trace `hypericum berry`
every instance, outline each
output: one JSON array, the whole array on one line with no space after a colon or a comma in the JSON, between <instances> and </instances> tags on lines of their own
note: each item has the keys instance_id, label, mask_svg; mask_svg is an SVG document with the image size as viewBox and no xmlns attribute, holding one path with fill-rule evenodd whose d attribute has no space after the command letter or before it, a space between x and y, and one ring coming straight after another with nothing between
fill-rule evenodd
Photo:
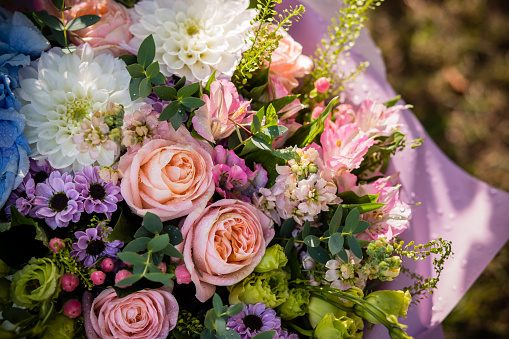
<instances>
[{"instance_id":1,"label":"hypericum berry","mask_svg":"<svg viewBox=\"0 0 509 339\"><path fill-rule=\"evenodd\" d=\"M110 272L114 270L115 266L115 265L112 259L110 258L106 258L102 261L101 265L101 269L105 272Z\"/></svg>"},{"instance_id":2,"label":"hypericum berry","mask_svg":"<svg viewBox=\"0 0 509 339\"><path fill-rule=\"evenodd\" d=\"M72 292L79 284L79 279L76 275L68 273L65 273L62 277L61 282L63 291Z\"/></svg>"},{"instance_id":3,"label":"hypericum berry","mask_svg":"<svg viewBox=\"0 0 509 339\"><path fill-rule=\"evenodd\" d=\"M92 282L96 285L102 285L104 282L106 275L104 272L100 271L94 271L93 273L92 271L91 278Z\"/></svg>"},{"instance_id":4,"label":"hypericum berry","mask_svg":"<svg viewBox=\"0 0 509 339\"><path fill-rule=\"evenodd\" d=\"M115 283L117 283L125 278L126 278L132 275L133 274L129 271L125 270L120 270L120 271L116 273L115 279ZM132 285L128 285L123 287L122 288L131 286Z\"/></svg>"},{"instance_id":5,"label":"hypericum berry","mask_svg":"<svg viewBox=\"0 0 509 339\"><path fill-rule=\"evenodd\" d=\"M61 238L54 238L50 240L49 245L50 248L52 252L56 253L63 249L64 248L64 244Z\"/></svg>"},{"instance_id":6,"label":"hypericum berry","mask_svg":"<svg viewBox=\"0 0 509 339\"><path fill-rule=\"evenodd\" d=\"M64 315L68 316L68 317L73 319L77 317L81 314L81 303L76 299L69 299L63 306L63 311Z\"/></svg>"}]
</instances>

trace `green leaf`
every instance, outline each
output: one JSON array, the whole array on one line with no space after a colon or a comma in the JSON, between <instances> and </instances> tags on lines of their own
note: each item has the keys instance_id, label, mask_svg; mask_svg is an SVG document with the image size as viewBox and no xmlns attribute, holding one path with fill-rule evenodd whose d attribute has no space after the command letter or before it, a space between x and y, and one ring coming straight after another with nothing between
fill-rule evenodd
<instances>
[{"instance_id":1,"label":"green leaf","mask_svg":"<svg viewBox=\"0 0 509 339\"><path fill-rule=\"evenodd\" d=\"M336 103L338 99L337 97L334 97L329 103L323 112L319 116L317 119L301 127L286 141L285 146L295 146L303 148L308 145L323 131L326 118L328 117L332 109Z\"/></svg>"},{"instance_id":2,"label":"green leaf","mask_svg":"<svg viewBox=\"0 0 509 339\"><path fill-rule=\"evenodd\" d=\"M173 335L174 339L193 339L193 337L187 335L180 332L176 329L174 329L171 331L171 335ZM171 337L167 337L171 339L173 338Z\"/></svg>"},{"instance_id":3,"label":"green leaf","mask_svg":"<svg viewBox=\"0 0 509 339\"><path fill-rule=\"evenodd\" d=\"M307 246L312 247L316 247L320 245L320 239L317 237L313 235L307 235L309 236L305 237L304 242Z\"/></svg>"},{"instance_id":4,"label":"green leaf","mask_svg":"<svg viewBox=\"0 0 509 339\"><path fill-rule=\"evenodd\" d=\"M69 21L66 26L66 30L69 31L75 31L83 29L87 27L91 26L100 21L101 17L96 15L83 15Z\"/></svg>"},{"instance_id":5,"label":"green leaf","mask_svg":"<svg viewBox=\"0 0 509 339\"><path fill-rule=\"evenodd\" d=\"M200 339L216 339L215 331L207 328L204 328L200 335ZM205 321L207 321L207 318L205 318ZM212 323L212 327L213 329L213 325Z\"/></svg>"},{"instance_id":6,"label":"green leaf","mask_svg":"<svg viewBox=\"0 0 509 339\"><path fill-rule=\"evenodd\" d=\"M133 275L126 277L114 285L117 287L124 287L132 284L137 282L138 281L144 277L140 274L133 274Z\"/></svg>"},{"instance_id":7,"label":"green leaf","mask_svg":"<svg viewBox=\"0 0 509 339\"><path fill-rule=\"evenodd\" d=\"M401 95L398 95L392 99L388 100L382 104L388 108L392 107L392 106L396 105L397 102L401 99Z\"/></svg>"},{"instance_id":8,"label":"green leaf","mask_svg":"<svg viewBox=\"0 0 509 339\"><path fill-rule=\"evenodd\" d=\"M214 309L217 315L222 313L223 305L222 301L220 297L216 292L213 296L213 300L212 301Z\"/></svg>"},{"instance_id":9,"label":"green leaf","mask_svg":"<svg viewBox=\"0 0 509 339\"><path fill-rule=\"evenodd\" d=\"M310 233L311 230L309 221L306 220L303 227L302 231L302 235L303 239L307 237Z\"/></svg>"},{"instance_id":10,"label":"green leaf","mask_svg":"<svg viewBox=\"0 0 509 339\"><path fill-rule=\"evenodd\" d=\"M265 117L265 122L264 126L273 126L277 125L277 114L275 109L273 105L271 104L269 104L266 110Z\"/></svg>"},{"instance_id":11,"label":"green leaf","mask_svg":"<svg viewBox=\"0 0 509 339\"><path fill-rule=\"evenodd\" d=\"M344 243L344 237L339 233L334 233L330 238L328 243L330 251L332 255L336 255L338 253L343 249Z\"/></svg>"},{"instance_id":12,"label":"green leaf","mask_svg":"<svg viewBox=\"0 0 509 339\"><path fill-rule=\"evenodd\" d=\"M343 208L350 209L357 209L359 212L361 214L375 210L381 207L386 205L387 204L379 203L369 203L365 204L341 204Z\"/></svg>"},{"instance_id":13,"label":"green leaf","mask_svg":"<svg viewBox=\"0 0 509 339\"><path fill-rule=\"evenodd\" d=\"M127 263L128 263L132 265L145 265L146 261L147 260L140 255L136 253L130 252L119 252L121 253L117 253L118 258Z\"/></svg>"},{"instance_id":14,"label":"green leaf","mask_svg":"<svg viewBox=\"0 0 509 339\"><path fill-rule=\"evenodd\" d=\"M146 74L148 78L156 77L160 72L159 65L159 64L157 61L152 63L147 67L146 72Z\"/></svg>"},{"instance_id":15,"label":"green leaf","mask_svg":"<svg viewBox=\"0 0 509 339\"><path fill-rule=\"evenodd\" d=\"M51 0L55 7L60 11L61 11L64 9L65 3L64 5L64 0Z\"/></svg>"},{"instance_id":16,"label":"green leaf","mask_svg":"<svg viewBox=\"0 0 509 339\"><path fill-rule=\"evenodd\" d=\"M144 40L141 44L138 51L137 61L140 64L145 68L147 68L153 61L155 56L156 48L153 36L149 34Z\"/></svg>"},{"instance_id":17,"label":"green leaf","mask_svg":"<svg viewBox=\"0 0 509 339\"><path fill-rule=\"evenodd\" d=\"M343 249L339 251L337 255L339 256L341 260L345 261L343 262L348 262L348 256L345 249Z\"/></svg>"},{"instance_id":18,"label":"green leaf","mask_svg":"<svg viewBox=\"0 0 509 339\"><path fill-rule=\"evenodd\" d=\"M156 272L158 273L149 273L145 274L145 278L151 281L158 282L168 286L172 286L172 279L171 281L172 276L173 275L160 272L162 273Z\"/></svg>"},{"instance_id":19,"label":"green leaf","mask_svg":"<svg viewBox=\"0 0 509 339\"><path fill-rule=\"evenodd\" d=\"M124 61L128 67L129 64L130 65L135 64L137 60L136 56L129 54L123 54L118 57L119 59Z\"/></svg>"},{"instance_id":20,"label":"green leaf","mask_svg":"<svg viewBox=\"0 0 509 339\"><path fill-rule=\"evenodd\" d=\"M356 204L375 203L379 196L379 193L374 195L366 194L368 195L359 196L354 192L350 190L351 191L345 191L338 194L339 197L343 200L341 204Z\"/></svg>"},{"instance_id":21,"label":"green leaf","mask_svg":"<svg viewBox=\"0 0 509 339\"><path fill-rule=\"evenodd\" d=\"M265 115L265 107L263 107L259 110L258 110L256 114L255 114L258 118L260 122L264 120L263 119Z\"/></svg>"},{"instance_id":22,"label":"green leaf","mask_svg":"<svg viewBox=\"0 0 509 339\"><path fill-rule=\"evenodd\" d=\"M316 247L307 247L308 252L311 257L312 258L316 261L320 263L325 265L330 259L330 257L326 250L323 247L320 246Z\"/></svg>"},{"instance_id":23,"label":"green leaf","mask_svg":"<svg viewBox=\"0 0 509 339\"><path fill-rule=\"evenodd\" d=\"M151 77L150 80L153 85L163 85L167 80L166 76L164 76L164 74L160 72L154 77Z\"/></svg>"},{"instance_id":24,"label":"green leaf","mask_svg":"<svg viewBox=\"0 0 509 339\"><path fill-rule=\"evenodd\" d=\"M133 101L137 100L140 96L140 91L139 91L141 80L142 82L142 78L133 78L130 80L129 89L130 97L132 101Z\"/></svg>"},{"instance_id":25,"label":"green leaf","mask_svg":"<svg viewBox=\"0 0 509 339\"><path fill-rule=\"evenodd\" d=\"M263 93L268 83L269 79L269 69L268 67L263 70L257 72L251 79L248 84L245 88L243 92L243 97L258 100Z\"/></svg>"},{"instance_id":26,"label":"green leaf","mask_svg":"<svg viewBox=\"0 0 509 339\"><path fill-rule=\"evenodd\" d=\"M214 71L209 78L204 89L204 93L205 91L207 95L208 94L210 93L210 89L211 83L215 81L216 77L215 78L216 72L216 70L214 70Z\"/></svg>"},{"instance_id":27,"label":"green leaf","mask_svg":"<svg viewBox=\"0 0 509 339\"><path fill-rule=\"evenodd\" d=\"M155 252L158 252L164 250L169 243L169 238L168 234L161 234L163 235L156 236L152 239L150 241L147 246L148 250Z\"/></svg>"},{"instance_id":28,"label":"green leaf","mask_svg":"<svg viewBox=\"0 0 509 339\"><path fill-rule=\"evenodd\" d=\"M244 157L244 158L248 166L253 166L254 162L255 163L261 164L267 172L268 180L266 187L271 187L274 183L278 175L279 175L276 170L276 165L285 165L286 161L274 155L272 151L267 151L258 149Z\"/></svg>"},{"instance_id":29,"label":"green leaf","mask_svg":"<svg viewBox=\"0 0 509 339\"><path fill-rule=\"evenodd\" d=\"M200 83L193 83L189 85L183 87L178 90L177 95L180 98L184 98L192 96L195 93L200 89Z\"/></svg>"},{"instance_id":30,"label":"green leaf","mask_svg":"<svg viewBox=\"0 0 509 339\"><path fill-rule=\"evenodd\" d=\"M163 253L171 257L179 258L183 258L183 256L172 244L168 244L164 250Z\"/></svg>"},{"instance_id":31,"label":"green leaf","mask_svg":"<svg viewBox=\"0 0 509 339\"><path fill-rule=\"evenodd\" d=\"M358 225L357 226L352 232L354 234L358 234L366 230L370 225L370 223L366 221L362 220L360 220Z\"/></svg>"},{"instance_id":32,"label":"green leaf","mask_svg":"<svg viewBox=\"0 0 509 339\"><path fill-rule=\"evenodd\" d=\"M211 310L208 310L205 317L204 322L205 327L209 329L214 329L215 320L217 317L217 315L214 309L209 309Z\"/></svg>"},{"instance_id":33,"label":"green leaf","mask_svg":"<svg viewBox=\"0 0 509 339\"><path fill-rule=\"evenodd\" d=\"M164 252L155 252L153 253L152 254L152 259L156 269L155 271L153 270L152 272L158 272L160 271L157 267L162 261L164 257Z\"/></svg>"},{"instance_id":34,"label":"green leaf","mask_svg":"<svg viewBox=\"0 0 509 339\"><path fill-rule=\"evenodd\" d=\"M26 225L37 226L37 224L33 219L23 216L16 208L14 204L10 204L11 218L11 227L14 227L22 225Z\"/></svg>"},{"instance_id":35,"label":"green leaf","mask_svg":"<svg viewBox=\"0 0 509 339\"><path fill-rule=\"evenodd\" d=\"M350 249L357 258L361 259L363 258L362 251L362 250L357 240L354 235L349 234L348 236L347 234L347 239Z\"/></svg>"},{"instance_id":36,"label":"green leaf","mask_svg":"<svg viewBox=\"0 0 509 339\"><path fill-rule=\"evenodd\" d=\"M182 234L178 228L174 226L168 225L170 226L165 226L163 229L164 233L166 233L168 234L170 239L170 243L173 245L177 245L181 243L183 241L183 237Z\"/></svg>"},{"instance_id":37,"label":"green leaf","mask_svg":"<svg viewBox=\"0 0 509 339\"><path fill-rule=\"evenodd\" d=\"M260 132L261 132L261 128L262 128L260 120L257 115L254 115L253 118L251 126L251 132L252 134L256 134Z\"/></svg>"},{"instance_id":38,"label":"green leaf","mask_svg":"<svg viewBox=\"0 0 509 339\"><path fill-rule=\"evenodd\" d=\"M290 219L285 220L281 226L280 232L280 236L285 238L291 236L291 233L295 227L296 222L295 221L293 218L288 218Z\"/></svg>"},{"instance_id":39,"label":"green leaf","mask_svg":"<svg viewBox=\"0 0 509 339\"><path fill-rule=\"evenodd\" d=\"M152 90L152 86L149 78L143 78L139 86L139 96L140 98L144 98L151 94Z\"/></svg>"},{"instance_id":40,"label":"green leaf","mask_svg":"<svg viewBox=\"0 0 509 339\"><path fill-rule=\"evenodd\" d=\"M270 152L273 155L281 159L288 160L294 159L296 160L300 159L300 157L293 147L286 147L288 148L278 149L271 149Z\"/></svg>"},{"instance_id":41,"label":"green leaf","mask_svg":"<svg viewBox=\"0 0 509 339\"><path fill-rule=\"evenodd\" d=\"M216 331L218 335L224 335L226 331L226 321L222 317L218 317L215 321L215 325Z\"/></svg>"},{"instance_id":42,"label":"green leaf","mask_svg":"<svg viewBox=\"0 0 509 339\"><path fill-rule=\"evenodd\" d=\"M252 137L251 140L254 145L258 148L263 150L270 151L272 150L271 146L263 139L259 137Z\"/></svg>"},{"instance_id":43,"label":"green leaf","mask_svg":"<svg viewBox=\"0 0 509 339\"><path fill-rule=\"evenodd\" d=\"M33 315L25 309L23 309L15 307L5 307L7 308L3 309L2 318L14 324L19 323L25 320L29 319L34 316ZM7 339L10 336L6 336Z\"/></svg>"},{"instance_id":44,"label":"green leaf","mask_svg":"<svg viewBox=\"0 0 509 339\"><path fill-rule=\"evenodd\" d=\"M159 119L157 120L161 121L168 120L178 113L180 107L180 103L177 101L173 101L165 107L161 113Z\"/></svg>"},{"instance_id":45,"label":"green leaf","mask_svg":"<svg viewBox=\"0 0 509 339\"><path fill-rule=\"evenodd\" d=\"M126 66L127 71L128 71L132 78L139 78L143 76L145 71L143 67L139 64L136 63Z\"/></svg>"},{"instance_id":46,"label":"green leaf","mask_svg":"<svg viewBox=\"0 0 509 339\"><path fill-rule=\"evenodd\" d=\"M57 18L49 14L48 13L48 12L44 10L42 11L34 12L33 15L36 20L39 20L51 28L57 31L62 31L64 30L64 26L62 22Z\"/></svg>"},{"instance_id":47,"label":"green leaf","mask_svg":"<svg viewBox=\"0 0 509 339\"><path fill-rule=\"evenodd\" d=\"M177 109L177 112L169 119L172 126L175 130L178 130L182 124L184 120L185 116L185 108L181 105L179 105Z\"/></svg>"},{"instance_id":48,"label":"green leaf","mask_svg":"<svg viewBox=\"0 0 509 339\"><path fill-rule=\"evenodd\" d=\"M359 219L360 215L359 210L353 208L347 216L345 222L345 226L343 230L344 233L349 233L353 231L357 226L359 223Z\"/></svg>"},{"instance_id":49,"label":"green leaf","mask_svg":"<svg viewBox=\"0 0 509 339\"><path fill-rule=\"evenodd\" d=\"M151 240L150 238L146 237L142 237L135 239L127 244L122 251L127 252L139 252L144 251L147 249L147 245Z\"/></svg>"},{"instance_id":50,"label":"green leaf","mask_svg":"<svg viewBox=\"0 0 509 339\"><path fill-rule=\"evenodd\" d=\"M118 219L112 231L109 235L107 239L111 242L115 240L119 240L125 243L127 243L133 240L136 233L138 233L137 226L130 218L127 218L124 212L124 208L122 208Z\"/></svg>"},{"instance_id":51,"label":"green leaf","mask_svg":"<svg viewBox=\"0 0 509 339\"><path fill-rule=\"evenodd\" d=\"M162 100L168 101L172 101L177 99L177 92L174 87L164 86L157 86L153 88L153 89L156 95ZM168 119L163 119L166 120Z\"/></svg>"},{"instance_id":52,"label":"green leaf","mask_svg":"<svg viewBox=\"0 0 509 339\"><path fill-rule=\"evenodd\" d=\"M147 212L143 218L143 226L150 232L154 234L159 233L161 233L163 227L161 219L156 215L150 212Z\"/></svg>"},{"instance_id":53,"label":"green leaf","mask_svg":"<svg viewBox=\"0 0 509 339\"><path fill-rule=\"evenodd\" d=\"M242 302L239 302L231 307L227 310L227 314L230 316L233 316L238 314L243 311L243 306L244 306Z\"/></svg>"},{"instance_id":54,"label":"green leaf","mask_svg":"<svg viewBox=\"0 0 509 339\"><path fill-rule=\"evenodd\" d=\"M294 247L295 240L293 237L289 239L285 246L285 249L284 249L286 257L289 258L291 254L292 250Z\"/></svg>"},{"instance_id":55,"label":"green leaf","mask_svg":"<svg viewBox=\"0 0 509 339\"><path fill-rule=\"evenodd\" d=\"M146 237L152 238L153 234L146 229L145 227L141 226L136 232L134 235L135 238Z\"/></svg>"},{"instance_id":56,"label":"green leaf","mask_svg":"<svg viewBox=\"0 0 509 339\"><path fill-rule=\"evenodd\" d=\"M273 106L276 111L276 112L280 112L283 108L294 101L300 96L298 95L290 95L277 99L272 100L269 104L273 105Z\"/></svg>"},{"instance_id":57,"label":"green leaf","mask_svg":"<svg viewBox=\"0 0 509 339\"><path fill-rule=\"evenodd\" d=\"M332 234L336 233L338 231L341 224L343 210L341 206L339 205L336 210L330 222L329 227L329 233Z\"/></svg>"},{"instance_id":58,"label":"green leaf","mask_svg":"<svg viewBox=\"0 0 509 339\"><path fill-rule=\"evenodd\" d=\"M265 331L258 334L251 339L273 339L276 333L276 331L274 330L268 330L270 331Z\"/></svg>"},{"instance_id":59,"label":"green leaf","mask_svg":"<svg viewBox=\"0 0 509 339\"><path fill-rule=\"evenodd\" d=\"M279 125L274 125L272 126L264 127L262 131L265 134L271 137L271 138L275 138L285 133L288 129L287 127Z\"/></svg>"},{"instance_id":60,"label":"green leaf","mask_svg":"<svg viewBox=\"0 0 509 339\"><path fill-rule=\"evenodd\" d=\"M205 105L205 102L202 100L198 98L192 97L187 97L182 99L182 105L183 105L188 108L193 109L195 109Z\"/></svg>"},{"instance_id":61,"label":"green leaf","mask_svg":"<svg viewBox=\"0 0 509 339\"><path fill-rule=\"evenodd\" d=\"M186 82L186 77L184 76L178 80L174 87L177 91L178 90L184 86Z\"/></svg>"}]
</instances>

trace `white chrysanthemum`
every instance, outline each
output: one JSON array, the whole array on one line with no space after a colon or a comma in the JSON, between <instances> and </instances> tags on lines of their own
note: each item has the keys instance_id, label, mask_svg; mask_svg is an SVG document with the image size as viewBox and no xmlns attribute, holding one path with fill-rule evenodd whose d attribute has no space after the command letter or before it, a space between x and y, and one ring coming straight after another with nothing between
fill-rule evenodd
<instances>
[{"instance_id":1,"label":"white chrysanthemum","mask_svg":"<svg viewBox=\"0 0 509 339\"><path fill-rule=\"evenodd\" d=\"M120 104L127 108L133 104L130 98L128 89L130 76L125 67L125 63L109 54L102 54L94 57L93 48L87 44L83 44L74 53L66 54L59 48L54 48L47 52L42 54L40 60L29 67L20 70L20 85L19 96L26 102L21 111L26 117L26 123L25 134L32 150L32 156L47 159L52 166L59 169L72 167L75 171L86 165L91 165L95 163L101 165L112 165L118 151L102 148L96 162L91 157L89 153L81 153L72 140L72 136L81 132L80 122L90 120L94 110L104 110L108 102Z\"/></svg>"},{"instance_id":2,"label":"white chrysanthemum","mask_svg":"<svg viewBox=\"0 0 509 339\"><path fill-rule=\"evenodd\" d=\"M248 10L249 0L145 0L137 3L131 13L134 24L129 28L134 37L130 43L131 47L138 49L142 42L148 35L152 34L156 45L156 54L155 58L159 63L161 72L166 76L175 75L184 76L191 81L207 79L215 71L231 76L241 56L241 52L246 48L245 38L251 22L255 14L254 10Z\"/></svg>"}]
</instances>

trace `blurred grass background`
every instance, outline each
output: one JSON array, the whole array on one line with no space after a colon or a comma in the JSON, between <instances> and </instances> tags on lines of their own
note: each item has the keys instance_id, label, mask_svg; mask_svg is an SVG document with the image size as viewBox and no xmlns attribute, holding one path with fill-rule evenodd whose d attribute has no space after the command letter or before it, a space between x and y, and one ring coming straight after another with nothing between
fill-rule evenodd
<instances>
[{"instance_id":1,"label":"blurred grass background","mask_svg":"<svg viewBox=\"0 0 509 339\"><path fill-rule=\"evenodd\" d=\"M387 0L373 12L368 24L373 38L382 50L386 64L389 81L407 103L414 105L413 110L439 147L457 164L471 174L499 188L509 192L509 0ZM509 245L506 245L443 323L446 339L509 338Z\"/></svg>"}]
</instances>

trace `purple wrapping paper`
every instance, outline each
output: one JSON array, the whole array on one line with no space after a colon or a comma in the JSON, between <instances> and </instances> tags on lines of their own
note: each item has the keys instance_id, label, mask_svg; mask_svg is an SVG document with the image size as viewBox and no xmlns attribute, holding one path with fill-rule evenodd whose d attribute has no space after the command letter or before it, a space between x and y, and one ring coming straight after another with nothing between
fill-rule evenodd
<instances>
[{"instance_id":1,"label":"purple wrapping paper","mask_svg":"<svg viewBox=\"0 0 509 339\"><path fill-rule=\"evenodd\" d=\"M404 232L403 237L407 242L414 239L416 243L424 243L439 237L452 241L455 255L446 262L436 292L416 305L411 305L407 318L401 321L408 326L408 334L418 339L443 339L441 323L509 238L509 214L501 211L509 205L509 194L492 187L469 175L449 160L426 133L423 127L409 109L400 113L400 121L404 126L401 131L407 135L407 140L423 137L425 144L415 149L407 148L394 157L388 172L399 172L402 186L401 199L408 203L422 203L412 207L413 215L409 229ZM365 29L342 69L347 69L362 61L370 61L370 68L347 87L345 99L355 106L365 99L372 99L382 103L397 96L385 78L385 67L380 52ZM304 54L311 55L324 34L332 16L339 8L341 0L305 0L300 2L288 0L279 8L304 4L306 12L298 23L293 23L289 33L304 46ZM421 275L429 276L434 274L431 260L415 262L407 260L405 265ZM387 331L382 325L377 325L370 331L366 331L365 338L374 339L390 338ZM411 280L401 275L397 280L383 285L384 289L398 289L411 284Z\"/></svg>"}]
</instances>

